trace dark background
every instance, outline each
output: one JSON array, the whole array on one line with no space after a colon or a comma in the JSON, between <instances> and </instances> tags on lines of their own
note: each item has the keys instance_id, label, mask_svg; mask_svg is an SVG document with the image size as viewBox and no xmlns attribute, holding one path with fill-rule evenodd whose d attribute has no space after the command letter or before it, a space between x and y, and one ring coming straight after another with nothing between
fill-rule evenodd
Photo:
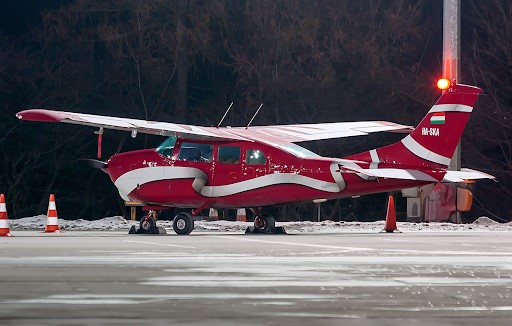
<instances>
[{"instance_id":1,"label":"dark background","mask_svg":"<svg viewBox=\"0 0 512 326\"><path fill-rule=\"evenodd\" d=\"M434 83L440 77L442 64L442 0L343 1L273 0L183 0L177 1L79 0L75 1L3 0L0 6L0 192L6 193L9 218L16 218L46 213L48 193L56 193L60 217L93 219L124 213L116 190L105 173L84 167L76 162L76 158L94 158L96 154L96 137L92 128L69 125L19 122L14 113L27 108L39 107L78 112L204 125L215 125L233 100L234 106L225 123L233 126L246 124L261 102L265 105L253 124L276 124L329 122L380 119L415 125L440 95ZM475 187L475 207L464 219L485 215L500 221L511 221L511 121L510 113L512 49L512 4L506 0L469 1L462 2L462 82L484 88L486 95L479 99L462 141L462 165L494 174L500 182L482 181ZM379 217L384 215L385 193L361 198L332 201L323 205L323 215L336 219ZM377 134L372 136L300 144L324 155L340 157L398 140L396 135ZM134 140L126 133L107 130L104 135L103 159L113 155L125 138L121 151L156 146L163 138L140 135ZM291 206L285 210L290 219L314 218L313 204ZM405 201L399 201L399 209L403 210Z\"/></svg>"}]
</instances>

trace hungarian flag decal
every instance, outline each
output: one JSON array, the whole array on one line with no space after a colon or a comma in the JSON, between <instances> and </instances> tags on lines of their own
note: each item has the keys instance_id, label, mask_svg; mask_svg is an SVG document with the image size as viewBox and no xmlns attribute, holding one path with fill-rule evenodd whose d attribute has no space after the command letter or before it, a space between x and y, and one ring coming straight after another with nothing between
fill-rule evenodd
<instances>
[{"instance_id":1,"label":"hungarian flag decal","mask_svg":"<svg viewBox=\"0 0 512 326\"><path fill-rule=\"evenodd\" d=\"M445 124L445 113L443 112L439 112L435 113L431 116L430 121L431 124Z\"/></svg>"}]
</instances>

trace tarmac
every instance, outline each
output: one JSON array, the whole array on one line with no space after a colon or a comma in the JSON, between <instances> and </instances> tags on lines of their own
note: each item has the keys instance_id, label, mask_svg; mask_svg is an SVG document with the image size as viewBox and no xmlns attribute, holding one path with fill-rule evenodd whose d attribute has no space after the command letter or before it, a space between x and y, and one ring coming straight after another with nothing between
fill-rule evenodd
<instances>
[{"instance_id":1,"label":"tarmac","mask_svg":"<svg viewBox=\"0 0 512 326\"><path fill-rule=\"evenodd\" d=\"M193 233L189 236L165 235L129 235L125 232L68 231L57 234L32 231L15 231L13 237L0 237L0 325L287 325L438 325L509 325L512 317L512 232L449 232L297 234L279 235L249 235L221 232Z\"/></svg>"}]
</instances>

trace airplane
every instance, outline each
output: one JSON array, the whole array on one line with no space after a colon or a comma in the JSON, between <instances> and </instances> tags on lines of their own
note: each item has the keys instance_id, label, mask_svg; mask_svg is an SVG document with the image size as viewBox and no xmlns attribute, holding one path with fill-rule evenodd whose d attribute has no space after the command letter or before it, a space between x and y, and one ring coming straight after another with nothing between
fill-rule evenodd
<instances>
[{"instance_id":1,"label":"airplane","mask_svg":"<svg viewBox=\"0 0 512 326\"><path fill-rule=\"evenodd\" d=\"M221 122L216 126L208 127L40 109L30 109L16 113L18 119L45 122L60 122L97 127L101 135L103 128L130 131L134 137L138 132L168 137L156 148L115 154L105 162L93 160L93 164L108 174L124 200L142 202L146 209L163 210L175 207L193 209L191 213L181 212L174 217L173 228L177 235L189 235L194 227L194 216L206 208L251 208L255 214L254 229L262 233L274 233L276 229L272 206L302 202L316 202L375 193L392 191L440 182L460 182L471 179L495 179L491 175L471 169L452 171L447 169L482 88L454 83L439 98L416 128L385 121L371 121L259 126L233 127L220 127ZM408 128L410 132L397 143L341 158L323 157L295 144L299 142L366 135L376 132L402 132ZM155 221L141 218L141 226L155 228Z\"/></svg>"}]
</instances>

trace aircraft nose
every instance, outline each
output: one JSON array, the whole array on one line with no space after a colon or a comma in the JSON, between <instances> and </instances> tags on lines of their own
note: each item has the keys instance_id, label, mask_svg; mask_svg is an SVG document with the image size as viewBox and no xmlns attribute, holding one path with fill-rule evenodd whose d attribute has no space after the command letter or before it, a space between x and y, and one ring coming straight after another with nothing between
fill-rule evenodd
<instances>
[{"instance_id":1,"label":"aircraft nose","mask_svg":"<svg viewBox=\"0 0 512 326\"><path fill-rule=\"evenodd\" d=\"M155 152L155 150L141 150L122 153L113 155L112 157L107 160L106 172L108 173L112 181L123 194L128 195L133 189L133 185L139 183L142 176L141 172L137 174L136 170L149 167L152 162L156 162L158 156Z\"/></svg>"},{"instance_id":2,"label":"aircraft nose","mask_svg":"<svg viewBox=\"0 0 512 326\"><path fill-rule=\"evenodd\" d=\"M106 162L106 166L104 167L104 171L108 173L112 181L115 182L120 176L124 174L130 170L130 166L132 161L126 157L130 155L122 154L116 154L109 158Z\"/></svg>"}]
</instances>

